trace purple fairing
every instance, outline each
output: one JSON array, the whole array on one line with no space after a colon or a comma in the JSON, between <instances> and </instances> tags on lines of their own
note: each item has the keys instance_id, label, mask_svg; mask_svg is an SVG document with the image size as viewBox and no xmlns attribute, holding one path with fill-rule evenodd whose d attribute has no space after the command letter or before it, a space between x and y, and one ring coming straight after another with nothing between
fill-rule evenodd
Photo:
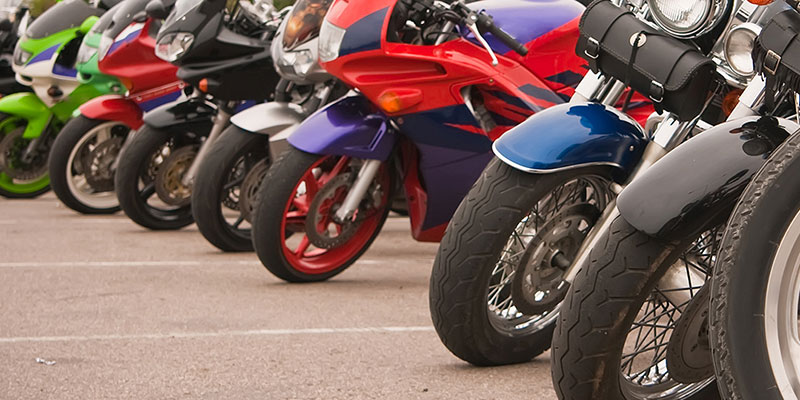
<instances>
[{"instance_id":1,"label":"purple fairing","mask_svg":"<svg viewBox=\"0 0 800 400\"><path fill-rule=\"evenodd\" d=\"M182 95L182 90L176 90L176 91L168 93L153 99L140 103L139 106L142 110L146 112L154 109L160 106L177 100Z\"/></svg>"},{"instance_id":2,"label":"purple fairing","mask_svg":"<svg viewBox=\"0 0 800 400\"><path fill-rule=\"evenodd\" d=\"M419 172L427 192L427 211L422 226L423 231L449 222L456 209L480 175L492 157L492 152L483 152L479 153L417 143L417 147L420 154Z\"/></svg>"},{"instance_id":3,"label":"purple fairing","mask_svg":"<svg viewBox=\"0 0 800 400\"><path fill-rule=\"evenodd\" d=\"M495 24L504 30L521 43L528 43L580 17L586 8L575 0L485 0L471 3L467 6L475 10L483 10L494 18ZM488 33L483 36L492 48L500 54L506 54L512 50ZM476 44L480 45L470 33L467 38Z\"/></svg>"},{"instance_id":4,"label":"purple fairing","mask_svg":"<svg viewBox=\"0 0 800 400\"><path fill-rule=\"evenodd\" d=\"M387 160L391 154L397 139L397 133L390 127L389 118L379 111L363 96L350 96L341 99L329 105L306 119L287 140L296 149L315 154L342 155L365 159Z\"/></svg>"},{"instance_id":5,"label":"purple fairing","mask_svg":"<svg viewBox=\"0 0 800 400\"><path fill-rule=\"evenodd\" d=\"M27 62L27 66L38 62L50 60L55 53L61 45L61 42L37 54Z\"/></svg>"}]
</instances>

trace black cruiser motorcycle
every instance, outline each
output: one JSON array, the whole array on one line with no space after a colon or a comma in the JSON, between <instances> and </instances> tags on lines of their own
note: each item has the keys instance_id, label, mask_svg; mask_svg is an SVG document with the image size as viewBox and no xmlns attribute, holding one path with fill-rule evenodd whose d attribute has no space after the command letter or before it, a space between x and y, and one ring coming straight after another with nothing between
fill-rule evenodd
<instances>
[{"instance_id":1,"label":"black cruiser motorcycle","mask_svg":"<svg viewBox=\"0 0 800 400\"><path fill-rule=\"evenodd\" d=\"M601 233L588 259L574 279L562 307L552 346L552 374L557 393L561 399L702 399L719 397L712 355L712 342L720 338L709 332L709 314L720 310L708 306L712 295L707 281L720 272L718 265L729 261L725 252L718 256L725 223L741 193L772 152L798 129L794 93L775 85L773 80L755 76L748 85L727 120L690 139L659 160L620 193L608 228ZM734 9L724 41L732 42L737 31L749 30L748 37L736 39L744 54L750 55L758 42L772 36L774 23L785 18L788 5L781 1L762 7L739 1L728 4ZM777 69L778 53L772 52L755 63L747 57L754 74ZM670 2L684 4L687 12L699 6L699 2ZM741 335L750 337L753 327L739 325ZM725 387L735 383L727 377L718 383L726 396ZM754 295L740 300L753 303Z\"/></svg>"},{"instance_id":2,"label":"black cruiser motorcycle","mask_svg":"<svg viewBox=\"0 0 800 400\"><path fill-rule=\"evenodd\" d=\"M178 0L170 12L167 3L156 0L147 5L148 16L166 18L157 35L156 55L180 67L176 76L190 85L185 101L162 106L144 115L144 125L123 148L115 177L115 186L121 209L137 224L153 230L179 229L192 223L191 199L192 185L201 163L210 154L209 149L229 123L231 115L251 102L271 99L280 78L272 65L269 46L280 22L280 16L268 2L239 2L229 11L224 0Z\"/></svg>"}]
</instances>

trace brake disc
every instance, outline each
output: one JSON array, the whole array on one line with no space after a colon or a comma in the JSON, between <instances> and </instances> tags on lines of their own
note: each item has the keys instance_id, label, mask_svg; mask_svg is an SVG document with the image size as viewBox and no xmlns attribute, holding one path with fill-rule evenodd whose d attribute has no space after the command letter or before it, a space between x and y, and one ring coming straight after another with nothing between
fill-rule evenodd
<instances>
[{"instance_id":1,"label":"brake disc","mask_svg":"<svg viewBox=\"0 0 800 400\"><path fill-rule=\"evenodd\" d=\"M124 141L123 137L115 136L99 143L86 157L83 162L84 174L88 184L97 192L109 192L114 190L114 173L112 170L112 166L120 152Z\"/></svg>"},{"instance_id":2,"label":"brake disc","mask_svg":"<svg viewBox=\"0 0 800 400\"><path fill-rule=\"evenodd\" d=\"M669 374L675 381L687 384L700 382L709 378L714 374L713 362L708 334L709 298L710 294L709 284L702 287L685 308L677 322L673 330L667 347L666 358Z\"/></svg>"},{"instance_id":3,"label":"brake disc","mask_svg":"<svg viewBox=\"0 0 800 400\"><path fill-rule=\"evenodd\" d=\"M552 311L565 298L568 286L562 284L564 273L576 256L581 244L601 213L596 207L590 204L577 204L568 207L548 220L527 246L514 275L511 288L513 301L517 309L526 315L536 315Z\"/></svg>"},{"instance_id":4,"label":"brake disc","mask_svg":"<svg viewBox=\"0 0 800 400\"><path fill-rule=\"evenodd\" d=\"M197 150L196 146L184 146L174 151L159 165L157 174L155 180L155 189L160 200L169 205L181 207L191 204L191 187L184 184L182 180L184 176L188 171L197 155Z\"/></svg>"},{"instance_id":5,"label":"brake disc","mask_svg":"<svg viewBox=\"0 0 800 400\"><path fill-rule=\"evenodd\" d=\"M25 162L21 159L27 147L31 141L23 138L24 128L20 127L5 135L0 142L0 170L13 179L23 181L31 181L36 180L46 175L48 171L47 156L35 155L31 163Z\"/></svg>"},{"instance_id":6,"label":"brake disc","mask_svg":"<svg viewBox=\"0 0 800 400\"><path fill-rule=\"evenodd\" d=\"M256 197L261 184L269 168L268 160L265 158L254 165L245 177L240 187L239 194L239 200L238 207L242 217L247 221L252 223L253 211L257 203Z\"/></svg>"},{"instance_id":7,"label":"brake disc","mask_svg":"<svg viewBox=\"0 0 800 400\"><path fill-rule=\"evenodd\" d=\"M317 193L310 206L309 212L306 218L306 233L309 240L314 246L324 249L332 249L345 243L354 236L361 224L362 219L342 224L335 223L332 218L346 197L352 182L352 175L349 171L338 175L326 183Z\"/></svg>"}]
</instances>

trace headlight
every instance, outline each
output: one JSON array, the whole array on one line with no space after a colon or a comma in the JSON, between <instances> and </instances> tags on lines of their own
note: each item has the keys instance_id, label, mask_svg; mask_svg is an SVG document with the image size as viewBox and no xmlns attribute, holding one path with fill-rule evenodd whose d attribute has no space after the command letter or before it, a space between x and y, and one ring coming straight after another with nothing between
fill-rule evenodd
<instances>
[{"instance_id":1,"label":"headlight","mask_svg":"<svg viewBox=\"0 0 800 400\"><path fill-rule=\"evenodd\" d=\"M652 14L657 23L666 31L675 36L684 38L691 37L695 37L710 30L716 23L715 19L721 16L721 11L725 8L727 1L723 0L648 0Z\"/></svg>"},{"instance_id":2,"label":"headlight","mask_svg":"<svg viewBox=\"0 0 800 400\"><path fill-rule=\"evenodd\" d=\"M77 54L76 61L78 65L87 63L91 58L98 50L89 46L85 43L82 43Z\"/></svg>"},{"instance_id":3,"label":"headlight","mask_svg":"<svg viewBox=\"0 0 800 400\"><path fill-rule=\"evenodd\" d=\"M313 56L312 52L308 50L302 50L304 51L290 52L285 52L279 60L278 63L283 69L290 68L294 71L294 73L302 77L306 76L317 61Z\"/></svg>"},{"instance_id":4,"label":"headlight","mask_svg":"<svg viewBox=\"0 0 800 400\"><path fill-rule=\"evenodd\" d=\"M177 60L185 54L191 46L194 40L194 34L183 32L165 34L157 43L155 53L159 58L169 62L173 62Z\"/></svg>"},{"instance_id":5,"label":"headlight","mask_svg":"<svg viewBox=\"0 0 800 400\"><path fill-rule=\"evenodd\" d=\"M33 53L22 50L18 45L15 49L14 54L13 60L15 64L20 66L26 64L30 59ZM23 40L25 39L20 39Z\"/></svg>"},{"instance_id":6,"label":"headlight","mask_svg":"<svg viewBox=\"0 0 800 400\"><path fill-rule=\"evenodd\" d=\"M752 54L756 39L762 29L758 25L750 23L746 23L737 26L731 30L725 42L725 56L728 63L735 72L745 77L754 75L754 66Z\"/></svg>"},{"instance_id":7,"label":"headlight","mask_svg":"<svg viewBox=\"0 0 800 400\"><path fill-rule=\"evenodd\" d=\"M326 62L332 61L339 57L339 54L341 46L346 30L338 27L325 20L322 25L320 32L319 49L319 57L321 61Z\"/></svg>"}]
</instances>

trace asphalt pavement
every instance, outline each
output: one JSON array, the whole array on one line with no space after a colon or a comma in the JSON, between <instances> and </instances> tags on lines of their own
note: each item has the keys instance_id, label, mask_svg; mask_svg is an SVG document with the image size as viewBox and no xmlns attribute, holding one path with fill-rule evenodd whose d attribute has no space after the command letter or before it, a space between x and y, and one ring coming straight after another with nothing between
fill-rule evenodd
<instances>
[{"instance_id":1,"label":"asphalt pavement","mask_svg":"<svg viewBox=\"0 0 800 400\"><path fill-rule=\"evenodd\" d=\"M428 277L437 246L413 241L406 218L392 216L369 251L351 268L328 282L300 285L283 283L265 270L253 253L223 254L206 242L193 226L175 232L149 232L119 214L110 216L81 216L62 206L51 193L35 200L0 200L0 399L543 399L555 399L550 379L548 353L528 364L494 368L474 368L451 355L433 332L428 309Z\"/></svg>"}]
</instances>

